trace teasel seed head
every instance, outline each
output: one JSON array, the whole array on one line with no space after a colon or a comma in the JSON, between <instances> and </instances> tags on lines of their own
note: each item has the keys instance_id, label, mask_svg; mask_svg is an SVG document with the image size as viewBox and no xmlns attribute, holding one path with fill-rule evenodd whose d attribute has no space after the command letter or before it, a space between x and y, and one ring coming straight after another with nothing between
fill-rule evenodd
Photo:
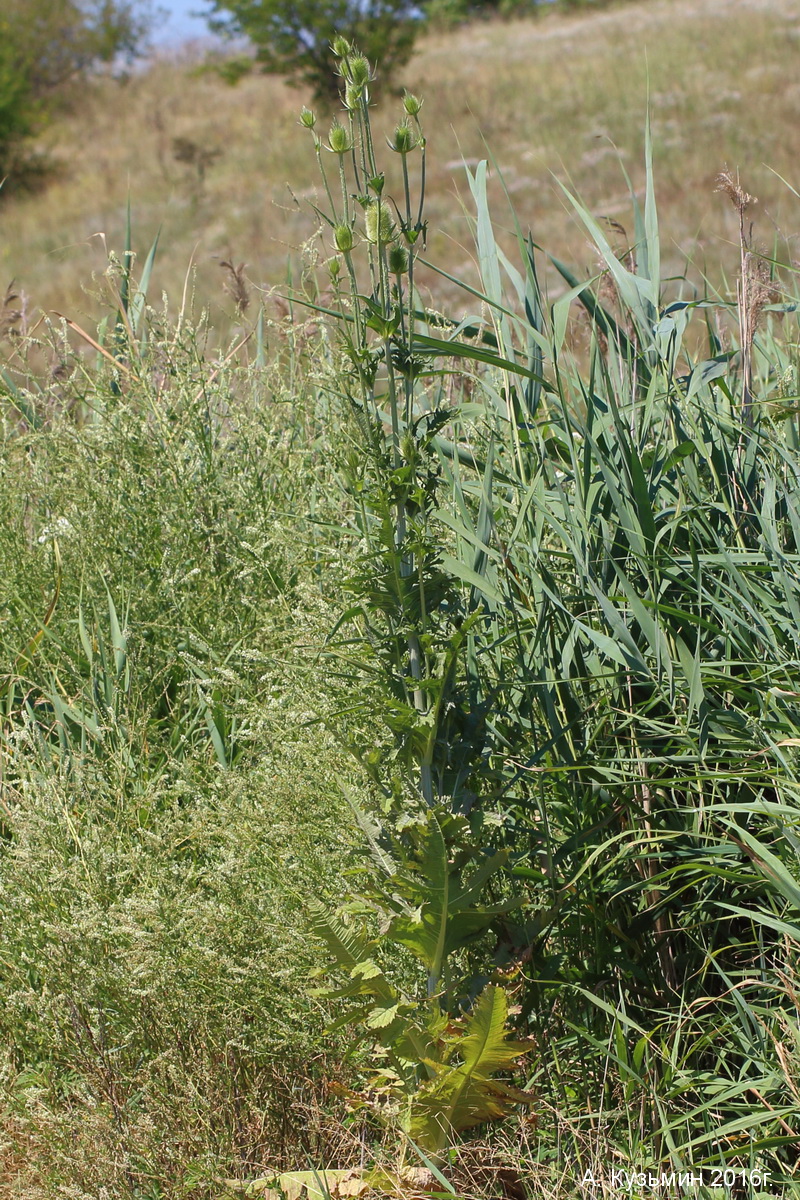
<instances>
[{"instance_id":1,"label":"teasel seed head","mask_svg":"<svg viewBox=\"0 0 800 1200\"><path fill-rule=\"evenodd\" d=\"M334 234L334 243L338 251L345 254L351 251L354 243L353 232L349 225L341 224L335 227Z\"/></svg>"},{"instance_id":2,"label":"teasel seed head","mask_svg":"<svg viewBox=\"0 0 800 1200\"><path fill-rule=\"evenodd\" d=\"M317 118L315 113L306 107L301 108L299 120L301 125L306 128L311 129L315 127Z\"/></svg>"},{"instance_id":3,"label":"teasel seed head","mask_svg":"<svg viewBox=\"0 0 800 1200\"><path fill-rule=\"evenodd\" d=\"M395 275L401 275L407 273L409 268L409 254L405 247L395 244L390 247L388 259L390 272Z\"/></svg>"},{"instance_id":4,"label":"teasel seed head","mask_svg":"<svg viewBox=\"0 0 800 1200\"><path fill-rule=\"evenodd\" d=\"M367 240L373 244L387 244L392 241L394 234L394 225L389 210L385 204L374 201L365 209L365 231Z\"/></svg>"},{"instance_id":5,"label":"teasel seed head","mask_svg":"<svg viewBox=\"0 0 800 1200\"><path fill-rule=\"evenodd\" d=\"M414 117L418 116L422 106L423 102L413 94L406 92L403 99L403 106L407 115Z\"/></svg>"},{"instance_id":6,"label":"teasel seed head","mask_svg":"<svg viewBox=\"0 0 800 1200\"><path fill-rule=\"evenodd\" d=\"M397 126L391 139L388 139L388 143L391 149L400 154L405 155L411 152L417 146L417 140L412 130L408 124L404 122Z\"/></svg>"},{"instance_id":7,"label":"teasel seed head","mask_svg":"<svg viewBox=\"0 0 800 1200\"><path fill-rule=\"evenodd\" d=\"M345 108L351 111L356 109L362 100L363 92L363 88L357 86L348 82L345 89L344 104Z\"/></svg>"},{"instance_id":8,"label":"teasel seed head","mask_svg":"<svg viewBox=\"0 0 800 1200\"><path fill-rule=\"evenodd\" d=\"M331 125L328 141L329 149L334 153L341 156L349 152L352 148L353 144L348 130L337 120Z\"/></svg>"},{"instance_id":9,"label":"teasel seed head","mask_svg":"<svg viewBox=\"0 0 800 1200\"><path fill-rule=\"evenodd\" d=\"M347 73L350 80L355 86L363 88L370 82L371 76L370 64L365 56L358 54L349 57L347 61Z\"/></svg>"}]
</instances>

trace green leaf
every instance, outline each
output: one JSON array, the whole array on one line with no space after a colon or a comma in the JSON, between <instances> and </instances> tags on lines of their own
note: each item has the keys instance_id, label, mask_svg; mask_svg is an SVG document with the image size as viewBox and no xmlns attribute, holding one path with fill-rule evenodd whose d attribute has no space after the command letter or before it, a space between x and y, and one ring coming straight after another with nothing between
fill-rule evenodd
<instances>
[{"instance_id":1,"label":"green leaf","mask_svg":"<svg viewBox=\"0 0 800 1200\"><path fill-rule=\"evenodd\" d=\"M490 985L479 997L462 1037L454 1041L453 1052L457 1051L462 1060L460 1065L446 1067L430 1082L422 1086L411 1102L407 1130L423 1149L437 1153L447 1145L453 1135L479 1124L504 1118L514 1103L532 1101L528 1095L492 1078L498 1072L510 1070L518 1057L531 1051L530 1045L508 1040L506 1036L507 1002L503 989Z\"/></svg>"}]
</instances>

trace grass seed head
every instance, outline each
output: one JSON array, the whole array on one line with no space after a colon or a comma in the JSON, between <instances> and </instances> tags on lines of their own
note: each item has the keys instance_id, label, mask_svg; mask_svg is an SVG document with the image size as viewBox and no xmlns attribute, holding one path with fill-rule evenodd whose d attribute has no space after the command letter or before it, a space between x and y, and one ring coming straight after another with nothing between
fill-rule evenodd
<instances>
[{"instance_id":1,"label":"grass seed head","mask_svg":"<svg viewBox=\"0 0 800 1200\"><path fill-rule=\"evenodd\" d=\"M757 198L749 194L741 187L738 177L734 178L728 166L716 177L716 191L726 194L742 216L752 204L757 204Z\"/></svg>"},{"instance_id":2,"label":"grass seed head","mask_svg":"<svg viewBox=\"0 0 800 1200\"><path fill-rule=\"evenodd\" d=\"M4 298L0 304L0 341L4 338L11 338L18 334L18 324L22 317L22 310L15 304L21 299L14 289L14 280L7 288Z\"/></svg>"},{"instance_id":3,"label":"grass seed head","mask_svg":"<svg viewBox=\"0 0 800 1200\"><path fill-rule=\"evenodd\" d=\"M237 267L232 260L221 260L220 265L227 273L227 277L223 285L224 290L233 299L237 314L240 316L244 314L249 306L250 297L245 278L245 263L240 263Z\"/></svg>"},{"instance_id":4,"label":"grass seed head","mask_svg":"<svg viewBox=\"0 0 800 1200\"><path fill-rule=\"evenodd\" d=\"M769 267L763 255L750 251L745 255L744 264L743 296L746 303L746 311L745 336L748 343L752 343L756 333L766 306L776 298L776 288L770 277Z\"/></svg>"}]
</instances>

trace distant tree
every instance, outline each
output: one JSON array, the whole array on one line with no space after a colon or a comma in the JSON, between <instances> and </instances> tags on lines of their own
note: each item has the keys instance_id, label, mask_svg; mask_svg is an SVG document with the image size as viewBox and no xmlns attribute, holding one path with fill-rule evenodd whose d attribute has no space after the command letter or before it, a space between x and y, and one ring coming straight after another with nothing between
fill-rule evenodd
<instances>
[{"instance_id":1,"label":"distant tree","mask_svg":"<svg viewBox=\"0 0 800 1200\"><path fill-rule=\"evenodd\" d=\"M255 61L264 71L283 75L293 81L304 83L312 88L315 100L323 103L336 101L340 82L331 45L338 34L357 47L371 62L380 64L382 81L390 80L394 72L410 58L421 15L421 7L412 0L211 0L210 25L215 32L246 36L255 47ZM237 62L228 73L233 78L237 73Z\"/></svg>"},{"instance_id":2,"label":"distant tree","mask_svg":"<svg viewBox=\"0 0 800 1200\"><path fill-rule=\"evenodd\" d=\"M150 0L2 0L0 7L0 179L11 168L22 140L36 129L53 107L69 83L83 77L97 65L131 58L141 46L149 25Z\"/></svg>"}]
</instances>

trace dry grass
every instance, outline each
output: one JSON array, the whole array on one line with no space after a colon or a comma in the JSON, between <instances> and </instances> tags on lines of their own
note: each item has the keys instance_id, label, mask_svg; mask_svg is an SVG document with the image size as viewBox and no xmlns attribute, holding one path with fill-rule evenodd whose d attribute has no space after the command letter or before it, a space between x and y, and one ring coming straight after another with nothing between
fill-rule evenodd
<instances>
[{"instance_id":1,"label":"dry grass","mask_svg":"<svg viewBox=\"0 0 800 1200\"><path fill-rule=\"evenodd\" d=\"M798 186L800 3L790 0L643 0L620 8L569 17L551 14L537 20L482 24L425 38L403 81L425 96L424 118L431 148L429 256L455 273L470 273L471 238L456 192L465 193L460 162L485 156L484 138L501 168L519 214L541 244L571 262L589 262L582 235L568 215L552 175L571 182L595 214L627 221L626 188L618 157L638 185L649 79L660 203L669 266L680 272L685 255L724 266L734 279L738 257L736 215L714 191L715 178L725 164L741 170L742 182L761 199L755 213L759 237L769 245L784 222L788 232L800 225L797 201L769 168ZM83 288L106 265L101 231L110 245L121 249L128 189L132 200L137 248L144 255L159 225L164 229L152 296L164 289L177 304L190 262L197 268L197 292L219 323L237 321L237 302L224 264L247 260L249 282L270 288L285 282L288 262L315 230L307 204L316 186L315 156L295 117L306 96L273 78L253 77L232 88L186 61L161 61L123 85L102 80L43 139L61 171L44 192L32 197L11 197L1 207L0 289L14 278L27 322L40 306L76 316L100 310Z\"/></svg>"}]
</instances>

